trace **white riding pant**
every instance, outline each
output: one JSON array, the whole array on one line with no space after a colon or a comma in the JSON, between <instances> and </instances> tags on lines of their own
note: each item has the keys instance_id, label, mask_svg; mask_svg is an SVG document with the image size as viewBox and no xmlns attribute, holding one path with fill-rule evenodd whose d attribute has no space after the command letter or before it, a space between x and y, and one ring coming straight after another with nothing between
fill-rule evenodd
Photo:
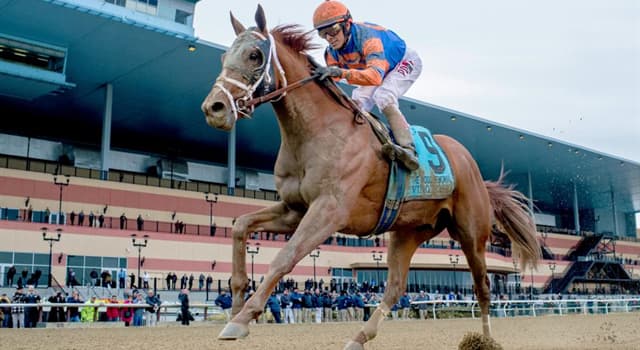
<instances>
[{"instance_id":1,"label":"white riding pant","mask_svg":"<svg viewBox=\"0 0 640 350\"><path fill-rule=\"evenodd\" d=\"M405 94L420 76L422 69L422 62L416 51L407 48L403 59L397 64L395 68L386 75L381 85L377 86L362 86L353 90L352 97L361 107L368 112L372 110L374 106L378 107L380 111L392 104L398 106L398 99Z\"/></svg>"}]
</instances>

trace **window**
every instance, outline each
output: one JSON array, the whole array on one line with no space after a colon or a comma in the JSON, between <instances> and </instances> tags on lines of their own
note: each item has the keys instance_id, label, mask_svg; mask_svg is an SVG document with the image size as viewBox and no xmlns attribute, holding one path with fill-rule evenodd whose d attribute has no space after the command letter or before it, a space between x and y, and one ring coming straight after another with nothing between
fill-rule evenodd
<instances>
[{"instance_id":1,"label":"window","mask_svg":"<svg viewBox=\"0 0 640 350\"><path fill-rule=\"evenodd\" d=\"M68 266L83 266L84 264L84 257L82 256L68 256L68 260L67 262Z\"/></svg>"},{"instance_id":2,"label":"window","mask_svg":"<svg viewBox=\"0 0 640 350\"><path fill-rule=\"evenodd\" d=\"M118 6L125 7L126 7L126 0L105 0L105 2L113 4Z\"/></svg>"},{"instance_id":3,"label":"window","mask_svg":"<svg viewBox=\"0 0 640 350\"><path fill-rule=\"evenodd\" d=\"M46 45L33 42L20 41L12 38L0 36L0 61L4 61L58 73L63 73L66 53L63 49L48 47Z\"/></svg>"},{"instance_id":4,"label":"window","mask_svg":"<svg viewBox=\"0 0 640 350\"><path fill-rule=\"evenodd\" d=\"M136 3L136 10L140 12L146 13L152 15L157 15L158 0L137 0Z\"/></svg>"},{"instance_id":5,"label":"window","mask_svg":"<svg viewBox=\"0 0 640 350\"><path fill-rule=\"evenodd\" d=\"M33 262L33 253L15 253L15 258L14 262L17 264L31 265Z\"/></svg>"},{"instance_id":6,"label":"window","mask_svg":"<svg viewBox=\"0 0 640 350\"><path fill-rule=\"evenodd\" d=\"M0 263L11 264L13 261L13 253L11 252L0 252Z\"/></svg>"},{"instance_id":7,"label":"window","mask_svg":"<svg viewBox=\"0 0 640 350\"><path fill-rule=\"evenodd\" d=\"M34 254L34 264L37 265L48 265L49 263L49 255L47 254Z\"/></svg>"},{"instance_id":8,"label":"window","mask_svg":"<svg viewBox=\"0 0 640 350\"><path fill-rule=\"evenodd\" d=\"M118 266L118 258L112 257L103 257L103 262L102 266L106 268L117 268Z\"/></svg>"},{"instance_id":9,"label":"window","mask_svg":"<svg viewBox=\"0 0 640 350\"><path fill-rule=\"evenodd\" d=\"M186 25L190 24L190 21L192 14L188 12L177 9L175 15L175 22Z\"/></svg>"},{"instance_id":10,"label":"window","mask_svg":"<svg viewBox=\"0 0 640 350\"><path fill-rule=\"evenodd\" d=\"M67 267L75 272L77 281L82 285L86 285L95 281L90 276L91 272L95 270L99 274L104 270L108 270L112 276L116 276L118 267L127 268L127 259L119 257L84 256L68 256Z\"/></svg>"}]
</instances>

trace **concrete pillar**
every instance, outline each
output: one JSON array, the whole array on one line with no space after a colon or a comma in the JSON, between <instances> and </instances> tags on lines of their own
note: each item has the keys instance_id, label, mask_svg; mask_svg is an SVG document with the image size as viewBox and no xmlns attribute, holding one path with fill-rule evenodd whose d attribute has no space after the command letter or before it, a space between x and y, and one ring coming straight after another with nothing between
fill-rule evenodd
<instances>
[{"instance_id":1,"label":"concrete pillar","mask_svg":"<svg viewBox=\"0 0 640 350\"><path fill-rule=\"evenodd\" d=\"M580 226L579 205L578 201L577 184L575 180L574 179L573 186L573 204L574 224L574 228L576 232L576 234L580 235L581 228Z\"/></svg>"},{"instance_id":2,"label":"concrete pillar","mask_svg":"<svg viewBox=\"0 0 640 350\"><path fill-rule=\"evenodd\" d=\"M103 123L101 145L101 180L107 180L109 167L110 147L110 142L112 118L113 90L113 85L109 83L105 85L105 95L104 104Z\"/></svg>"},{"instance_id":3,"label":"concrete pillar","mask_svg":"<svg viewBox=\"0 0 640 350\"><path fill-rule=\"evenodd\" d=\"M235 124L229 133L228 144L228 172L227 195L234 195L235 191L235 187L236 181L235 182L236 174L236 127Z\"/></svg>"}]
</instances>

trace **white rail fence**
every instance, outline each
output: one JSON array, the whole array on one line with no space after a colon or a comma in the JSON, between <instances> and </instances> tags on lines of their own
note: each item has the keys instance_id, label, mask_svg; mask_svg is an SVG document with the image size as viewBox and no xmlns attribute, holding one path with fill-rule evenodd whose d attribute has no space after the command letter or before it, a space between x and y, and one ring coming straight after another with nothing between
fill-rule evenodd
<instances>
[{"instance_id":1,"label":"white rail fence","mask_svg":"<svg viewBox=\"0 0 640 350\"><path fill-rule=\"evenodd\" d=\"M640 312L640 298L606 299L589 299L537 300L497 300L491 302L490 312L492 317L512 317L525 316L534 317L548 315L587 314L603 314L627 312ZM477 301L463 300L431 300L429 301L419 301L410 303L416 308L426 308L433 319L459 317L468 317L475 318L480 316L480 309Z\"/></svg>"},{"instance_id":2,"label":"white rail fence","mask_svg":"<svg viewBox=\"0 0 640 350\"><path fill-rule=\"evenodd\" d=\"M640 296L631 298L605 299L574 299L552 300L497 300L491 302L491 317L536 317L550 315L589 314L602 314L640 312ZM421 308L428 312L428 318L436 319L453 318L476 318L480 316L480 309L477 301L467 300L431 300L412 302L412 309L416 311L413 317L418 318L417 310ZM52 307L76 308L95 307L98 313L106 312L107 307L120 308L150 308L148 304L116 304L97 302L99 303L54 303L44 302L36 304L0 304L2 308L18 307L22 308L35 307L45 313L50 311ZM214 318L219 321L224 320L223 311L216 305L204 303L190 303L190 310L197 320L201 320ZM165 302L160 309L161 321L175 321L175 318L180 311L180 304ZM378 305L368 304L364 306L372 311ZM46 318L43 314L42 322L46 324Z\"/></svg>"}]
</instances>

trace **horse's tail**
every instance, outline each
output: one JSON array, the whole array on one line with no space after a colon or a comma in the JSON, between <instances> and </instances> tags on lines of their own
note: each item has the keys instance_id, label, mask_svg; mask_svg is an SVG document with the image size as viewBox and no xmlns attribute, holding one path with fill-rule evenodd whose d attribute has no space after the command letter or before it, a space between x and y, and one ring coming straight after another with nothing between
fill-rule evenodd
<instances>
[{"instance_id":1,"label":"horse's tail","mask_svg":"<svg viewBox=\"0 0 640 350\"><path fill-rule=\"evenodd\" d=\"M532 211L529 205L530 199L520 192L515 190L513 185L505 186L502 183L505 174L502 170L498 181L484 181L489 194L495 220L507 235L512 243L512 248L513 256L520 259L522 271L528 266L535 268L541 255L541 250L536 237L536 228Z\"/></svg>"}]
</instances>

